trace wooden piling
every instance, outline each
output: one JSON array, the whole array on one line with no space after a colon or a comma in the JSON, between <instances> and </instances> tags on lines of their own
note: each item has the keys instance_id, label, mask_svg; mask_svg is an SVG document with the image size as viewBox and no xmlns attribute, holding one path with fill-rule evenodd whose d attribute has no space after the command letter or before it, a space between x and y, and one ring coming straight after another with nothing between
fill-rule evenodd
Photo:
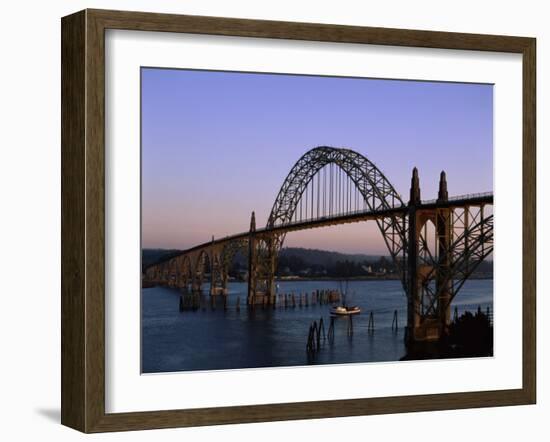
<instances>
[{"instance_id":1,"label":"wooden piling","mask_svg":"<svg viewBox=\"0 0 550 442\"><path fill-rule=\"evenodd\" d=\"M327 337L328 337L329 342L333 342L334 338L334 317L331 317L330 320L330 324Z\"/></svg>"},{"instance_id":2,"label":"wooden piling","mask_svg":"<svg viewBox=\"0 0 550 442\"><path fill-rule=\"evenodd\" d=\"M316 348L319 349L320 349L321 344L320 341L321 334L320 333L320 328L319 330L316 320L314 323L314 330L316 334Z\"/></svg>"},{"instance_id":3,"label":"wooden piling","mask_svg":"<svg viewBox=\"0 0 550 442\"><path fill-rule=\"evenodd\" d=\"M313 352L315 350L314 345L315 345L314 336L314 332L313 325L310 325L309 329L307 342L306 346L306 350L309 352Z\"/></svg>"},{"instance_id":4,"label":"wooden piling","mask_svg":"<svg viewBox=\"0 0 550 442\"><path fill-rule=\"evenodd\" d=\"M374 320L373 312L371 310L369 317L368 326L367 328L369 332L374 332L375 327Z\"/></svg>"}]
</instances>

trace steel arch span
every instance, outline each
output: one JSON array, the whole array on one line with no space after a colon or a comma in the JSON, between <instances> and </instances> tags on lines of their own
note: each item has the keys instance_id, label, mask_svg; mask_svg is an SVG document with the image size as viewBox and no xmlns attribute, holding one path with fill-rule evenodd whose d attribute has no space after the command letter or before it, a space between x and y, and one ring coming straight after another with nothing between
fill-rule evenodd
<instances>
[{"instance_id":1,"label":"steel arch span","mask_svg":"<svg viewBox=\"0 0 550 442\"><path fill-rule=\"evenodd\" d=\"M305 153L294 165L284 181L276 198L267 223L267 229L288 224L292 221L306 190L316 175L320 174L323 168L333 165L344 173L360 194L368 210L382 213L391 209L405 206L401 197L390 182L373 162L360 153L350 149L325 146L321 146L312 149ZM389 252L396 266L400 269L402 274L405 267L406 235L404 215L393 215L375 218ZM282 246L285 235L283 234L277 237L274 245L277 252ZM403 282L407 281L404 276Z\"/></svg>"}]
</instances>

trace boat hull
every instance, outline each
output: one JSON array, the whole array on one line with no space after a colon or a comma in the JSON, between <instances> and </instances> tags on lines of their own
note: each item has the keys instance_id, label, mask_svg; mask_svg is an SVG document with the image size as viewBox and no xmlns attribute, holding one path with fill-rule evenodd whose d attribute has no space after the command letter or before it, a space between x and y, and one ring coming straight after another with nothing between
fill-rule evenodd
<instances>
[{"instance_id":1,"label":"boat hull","mask_svg":"<svg viewBox=\"0 0 550 442\"><path fill-rule=\"evenodd\" d=\"M341 308L332 308L330 311L331 316L348 316L360 314L361 310L360 308L343 309Z\"/></svg>"}]
</instances>

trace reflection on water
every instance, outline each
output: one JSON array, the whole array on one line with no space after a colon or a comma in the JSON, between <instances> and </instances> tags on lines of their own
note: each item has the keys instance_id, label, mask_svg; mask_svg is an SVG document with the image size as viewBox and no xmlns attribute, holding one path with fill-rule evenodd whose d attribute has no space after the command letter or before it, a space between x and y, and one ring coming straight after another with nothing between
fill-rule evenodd
<instances>
[{"instance_id":1,"label":"reflection on water","mask_svg":"<svg viewBox=\"0 0 550 442\"><path fill-rule=\"evenodd\" d=\"M223 307L223 297L216 297L219 302L212 304L209 296L205 295L206 302L196 311L179 311L179 290L157 287L142 290L142 373L245 368L387 361L398 361L405 353L403 337L406 320L406 299L399 281L349 281L347 303L360 306L363 312L353 318L353 336L348 336L348 318L340 317L334 321L334 339L332 343L326 342L313 358L306 350L308 331L311 323L323 318L326 329L330 325L329 304L289 307L257 307L253 310L246 307L246 283L230 283L227 307ZM470 280L463 286L454 304L459 314L466 310L492 308L493 280ZM279 283L278 293L310 293L316 290L340 289L338 281L286 281ZM375 324L374 334L367 331L369 315L372 310ZM392 321L397 309L398 331L392 331ZM235 307L240 297L240 311Z\"/></svg>"}]
</instances>

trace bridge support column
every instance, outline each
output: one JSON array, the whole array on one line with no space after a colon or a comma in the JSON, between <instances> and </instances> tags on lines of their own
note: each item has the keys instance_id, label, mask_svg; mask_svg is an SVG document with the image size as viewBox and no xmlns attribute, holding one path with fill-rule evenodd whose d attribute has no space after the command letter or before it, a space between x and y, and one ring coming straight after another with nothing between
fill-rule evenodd
<instances>
[{"instance_id":1,"label":"bridge support column","mask_svg":"<svg viewBox=\"0 0 550 442\"><path fill-rule=\"evenodd\" d=\"M191 289L192 293L201 293L202 289L203 275L203 269L201 269L201 263L200 261L201 257L199 253L199 256L194 256L190 259L192 260Z\"/></svg>"},{"instance_id":2,"label":"bridge support column","mask_svg":"<svg viewBox=\"0 0 550 442\"><path fill-rule=\"evenodd\" d=\"M228 291L227 289L228 279L228 273L227 269L223 269L222 271L221 278L221 291L223 295L227 295Z\"/></svg>"},{"instance_id":3,"label":"bridge support column","mask_svg":"<svg viewBox=\"0 0 550 442\"><path fill-rule=\"evenodd\" d=\"M272 298L276 293L275 283L276 261L276 249L275 251L273 236L267 242L268 253L267 272L266 289L267 303L271 302Z\"/></svg>"},{"instance_id":4,"label":"bridge support column","mask_svg":"<svg viewBox=\"0 0 550 442\"><path fill-rule=\"evenodd\" d=\"M451 270L451 260L450 251L452 235L451 218L450 208L442 208L437 211L436 225L437 235L437 242L439 261L439 265L437 271L436 288L438 295L438 316L440 328L440 336L447 336L450 322L451 312L450 299L451 301L451 279L449 274ZM442 171L440 177L438 199L438 203L443 203L448 201L448 195L446 177L446 173Z\"/></svg>"},{"instance_id":5,"label":"bridge support column","mask_svg":"<svg viewBox=\"0 0 550 442\"><path fill-rule=\"evenodd\" d=\"M210 274L210 287L209 292L210 296L216 295L216 286L217 274L218 270L216 264L214 245L214 236L212 236L212 244L209 256Z\"/></svg>"},{"instance_id":6,"label":"bridge support column","mask_svg":"<svg viewBox=\"0 0 550 442\"><path fill-rule=\"evenodd\" d=\"M216 295L215 280L215 278L212 271L211 273L211 278L209 291L209 295L212 296Z\"/></svg>"},{"instance_id":7,"label":"bridge support column","mask_svg":"<svg viewBox=\"0 0 550 442\"><path fill-rule=\"evenodd\" d=\"M407 325L405 337L406 344L409 345L416 341L416 332L420 326L420 285L418 255L418 245L419 233L417 207L421 203L418 171L416 167L414 167L411 181L410 198L408 208L408 261L407 265L408 281L408 295L407 299L408 303L407 310Z\"/></svg>"},{"instance_id":8,"label":"bridge support column","mask_svg":"<svg viewBox=\"0 0 550 442\"><path fill-rule=\"evenodd\" d=\"M254 304L255 300L257 285L257 241L255 237L256 226L255 217L255 213L252 211L250 226L249 242L248 247L249 247L248 254L248 298L247 300L249 305Z\"/></svg>"},{"instance_id":9,"label":"bridge support column","mask_svg":"<svg viewBox=\"0 0 550 442\"><path fill-rule=\"evenodd\" d=\"M451 270L451 257L449 252L452 238L451 210L445 207L434 209L435 213L427 213L421 209L420 189L417 169L415 167L411 183L411 193L408 212L409 221L408 232L408 314L407 321L406 342L409 349L415 349L417 344L437 341L447 334L450 321L451 279L448 274ZM421 261L419 253L419 245L422 227L431 219L435 225L437 260L433 266ZM427 277L431 271L435 271L436 299L436 311L424 311L423 300L423 292L432 279ZM445 203L448 199L447 186L445 173L441 172L439 186L438 203Z\"/></svg>"},{"instance_id":10,"label":"bridge support column","mask_svg":"<svg viewBox=\"0 0 550 442\"><path fill-rule=\"evenodd\" d=\"M195 293L200 293L202 289L202 286L198 276L194 276L192 280L191 287L192 292Z\"/></svg>"}]
</instances>

